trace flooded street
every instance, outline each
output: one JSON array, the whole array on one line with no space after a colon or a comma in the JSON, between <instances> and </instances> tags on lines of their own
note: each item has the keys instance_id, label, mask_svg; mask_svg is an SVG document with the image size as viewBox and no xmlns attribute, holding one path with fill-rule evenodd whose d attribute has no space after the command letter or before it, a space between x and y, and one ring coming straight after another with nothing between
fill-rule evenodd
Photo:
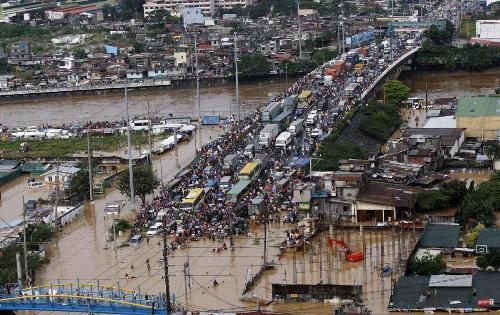
<instances>
[{"instance_id":1,"label":"flooded street","mask_svg":"<svg viewBox=\"0 0 500 315\"><path fill-rule=\"evenodd\" d=\"M272 300L272 283L307 284L327 283L349 285L363 285L363 301L376 314L387 314L386 308L391 293L393 280L402 272L401 261L406 260L418 237L417 232L390 230L368 231L328 229L315 238L308 251L285 254L279 259L279 244L284 240L285 232L291 225L276 223L268 228L268 262L274 261L274 269L266 272L251 292L263 300ZM84 216L66 227L47 248L51 261L37 275L36 284L74 281L78 278L84 283L99 281L101 285L116 285L153 294L165 291L161 237L155 236L148 243L145 238L138 246L121 246L126 236L116 238L116 242L107 243L106 236L108 228L103 210L107 202L124 198L116 188L110 188L93 203L86 203ZM263 260L263 227L252 227L252 236L241 236L236 239L235 251L213 252L220 244L207 239L191 242L189 248L176 250L169 259L170 291L181 304L195 310L227 310L256 309L256 305L241 301L242 293L248 277L255 274ZM5 125L16 126L50 123L67 123L91 120L121 120L124 115L123 97L119 95L97 97L76 97L5 104L0 104L0 122ZM405 75L400 78L412 88L412 96L425 96L425 82L428 82L429 98L458 96L490 93L499 86L500 68L482 73L414 73ZM195 104L195 91L188 89L171 90L130 93L131 115L145 115L148 99L154 111L163 115L188 116L197 112ZM201 143L207 143L224 131L219 128L204 127L189 141L178 146L178 164L173 150L154 159L153 166L165 184L182 168L190 163ZM4 220L12 221L21 219L22 195L27 200L47 196L49 187L31 191L26 188L26 177L21 177L0 188L3 198L0 204L0 215ZM201 89L201 108L205 115L235 112L235 92L233 84L225 86ZM243 110L250 110L268 102L268 93L280 92L285 86L284 80L264 83L242 84L241 89ZM274 303L262 308L296 314L331 314L333 306L327 303L296 303L286 304ZM351 251L363 251L365 259L360 262L345 262L339 251L328 246L328 238L344 241ZM120 216L133 219L132 206L128 203ZM185 277L184 264L189 261L190 277ZM145 266L148 259L151 265L151 271ZM382 273L383 268L391 272ZM215 279L220 285L214 286Z\"/></svg>"}]
</instances>

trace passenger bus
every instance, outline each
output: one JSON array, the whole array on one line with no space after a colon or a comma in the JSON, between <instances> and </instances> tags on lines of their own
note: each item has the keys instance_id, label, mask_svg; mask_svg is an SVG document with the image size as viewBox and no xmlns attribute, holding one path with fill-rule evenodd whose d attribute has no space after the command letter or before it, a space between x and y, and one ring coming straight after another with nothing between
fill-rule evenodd
<instances>
[{"instance_id":1,"label":"passenger bus","mask_svg":"<svg viewBox=\"0 0 500 315\"><path fill-rule=\"evenodd\" d=\"M298 99L299 103L305 103L310 104L310 103L312 99L312 92L308 90L304 90L299 94Z\"/></svg>"},{"instance_id":2,"label":"passenger bus","mask_svg":"<svg viewBox=\"0 0 500 315\"><path fill-rule=\"evenodd\" d=\"M194 188L187 194L185 198L182 199L180 207L181 210L189 211L190 210L195 210L203 200L205 192L203 188Z\"/></svg>"},{"instance_id":3,"label":"passenger bus","mask_svg":"<svg viewBox=\"0 0 500 315\"><path fill-rule=\"evenodd\" d=\"M251 181L255 179L258 175L259 174L258 163L254 162L249 162L240 170L239 175L239 179L242 180L247 180Z\"/></svg>"},{"instance_id":4,"label":"passenger bus","mask_svg":"<svg viewBox=\"0 0 500 315\"><path fill-rule=\"evenodd\" d=\"M233 203L235 203L239 201L245 194L248 190L250 186L251 182L250 180L243 180L245 179L241 180L231 188L228 192L226 196L226 201Z\"/></svg>"}]
</instances>

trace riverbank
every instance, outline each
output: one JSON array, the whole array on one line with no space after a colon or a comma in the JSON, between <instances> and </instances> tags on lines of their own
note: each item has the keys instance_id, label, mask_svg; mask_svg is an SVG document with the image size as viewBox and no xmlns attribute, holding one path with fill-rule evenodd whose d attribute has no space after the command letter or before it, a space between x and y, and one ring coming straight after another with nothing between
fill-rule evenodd
<instances>
[{"instance_id":1,"label":"riverbank","mask_svg":"<svg viewBox=\"0 0 500 315\"><path fill-rule=\"evenodd\" d=\"M418 97L425 97L427 92L428 99L444 98L448 98L466 96L494 94L496 88L500 87L500 67L496 67L480 72L476 72L457 70L459 71L451 71L422 68L415 70L402 72L399 79L401 81L411 89L411 96Z\"/></svg>"},{"instance_id":2,"label":"riverbank","mask_svg":"<svg viewBox=\"0 0 500 315\"><path fill-rule=\"evenodd\" d=\"M125 82L115 82L110 84L88 85L53 88L40 88L24 89L5 91L0 91L0 104L7 102L28 100L53 99L64 97L79 96L106 96L110 95L123 94L125 86ZM140 91L156 91L176 89L192 89L196 88L196 80L193 78L184 78L180 79L149 79L129 81L127 85L131 94ZM221 87L227 85L235 85L235 80L234 76L224 76L222 77L214 77L200 78L199 82L201 88L210 87ZM281 74L272 75L271 74L264 76L240 78L240 84L253 84L257 82L271 82L275 80L286 80L290 78L291 83L298 76L287 76L287 79Z\"/></svg>"},{"instance_id":3,"label":"riverbank","mask_svg":"<svg viewBox=\"0 0 500 315\"><path fill-rule=\"evenodd\" d=\"M123 89L120 92L108 95L77 95L45 99L41 98L29 100L18 99L7 102L0 102L0 120L3 126L10 127L17 127L48 124L55 125L78 123L85 123L89 121L124 121L125 111ZM197 117L198 111L195 89L186 87L187 88L141 90L131 91L128 96L130 117L146 117L148 112L148 102L153 115L167 117L171 115L175 117ZM236 90L234 82L228 82L215 86L211 84L200 87L200 106L202 115L218 115L226 116L237 111L236 100ZM268 103L271 95L281 92L287 87L287 80L282 78L276 78L276 80L267 80L243 81L240 85L241 110L245 112L253 110ZM293 82L289 78L288 83Z\"/></svg>"}]
</instances>

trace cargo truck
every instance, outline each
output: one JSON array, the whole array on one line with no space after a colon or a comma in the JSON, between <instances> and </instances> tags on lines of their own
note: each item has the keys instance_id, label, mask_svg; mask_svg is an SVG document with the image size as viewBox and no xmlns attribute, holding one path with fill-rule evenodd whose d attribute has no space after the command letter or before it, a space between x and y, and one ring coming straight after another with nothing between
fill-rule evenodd
<instances>
[{"instance_id":1,"label":"cargo truck","mask_svg":"<svg viewBox=\"0 0 500 315\"><path fill-rule=\"evenodd\" d=\"M291 134L296 136L301 134L303 131L304 120L303 119L299 119L294 121L289 125L288 130Z\"/></svg>"},{"instance_id":2,"label":"cargo truck","mask_svg":"<svg viewBox=\"0 0 500 315\"><path fill-rule=\"evenodd\" d=\"M272 121L275 117L279 115L281 111L281 107L280 103L276 102L270 102L263 111L262 113L261 120L263 122L268 122Z\"/></svg>"},{"instance_id":3,"label":"cargo truck","mask_svg":"<svg viewBox=\"0 0 500 315\"><path fill-rule=\"evenodd\" d=\"M265 145L266 145L272 142L277 137L279 128L277 124L267 124L261 131L259 135L258 143Z\"/></svg>"}]
</instances>

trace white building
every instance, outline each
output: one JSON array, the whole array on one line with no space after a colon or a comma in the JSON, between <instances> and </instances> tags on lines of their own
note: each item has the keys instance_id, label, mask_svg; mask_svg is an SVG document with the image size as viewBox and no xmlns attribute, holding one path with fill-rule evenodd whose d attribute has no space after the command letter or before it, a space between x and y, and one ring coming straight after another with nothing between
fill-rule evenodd
<instances>
[{"instance_id":1,"label":"white building","mask_svg":"<svg viewBox=\"0 0 500 315\"><path fill-rule=\"evenodd\" d=\"M491 41L500 42L500 20L477 20L476 23L476 38L483 40L487 40Z\"/></svg>"},{"instance_id":2,"label":"white building","mask_svg":"<svg viewBox=\"0 0 500 315\"><path fill-rule=\"evenodd\" d=\"M74 67L75 63L75 59L72 57L66 57L61 60L59 68L62 69L70 70Z\"/></svg>"},{"instance_id":3,"label":"white building","mask_svg":"<svg viewBox=\"0 0 500 315\"><path fill-rule=\"evenodd\" d=\"M150 14L154 11L158 9L164 9L172 12L173 11L180 7L187 8L199 8L203 14L209 15L213 15L217 10L222 9L230 9L236 5L242 5L244 6L253 4L254 0L147 0L143 6L144 10L144 18L148 18Z\"/></svg>"},{"instance_id":4,"label":"white building","mask_svg":"<svg viewBox=\"0 0 500 315\"><path fill-rule=\"evenodd\" d=\"M185 28L190 25L194 25L196 24L200 25L204 25L205 19L206 19L202 12L203 11L199 8L193 7L186 7L182 9L183 24Z\"/></svg>"},{"instance_id":5,"label":"white building","mask_svg":"<svg viewBox=\"0 0 500 315\"><path fill-rule=\"evenodd\" d=\"M68 166L60 165L59 167L55 166L50 170L42 174L41 177L43 177L45 182L55 183L56 182L56 178L58 175L59 179L59 183L61 184L67 181L71 180L71 179L80 169L76 167L72 166Z\"/></svg>"}]
</instances>

